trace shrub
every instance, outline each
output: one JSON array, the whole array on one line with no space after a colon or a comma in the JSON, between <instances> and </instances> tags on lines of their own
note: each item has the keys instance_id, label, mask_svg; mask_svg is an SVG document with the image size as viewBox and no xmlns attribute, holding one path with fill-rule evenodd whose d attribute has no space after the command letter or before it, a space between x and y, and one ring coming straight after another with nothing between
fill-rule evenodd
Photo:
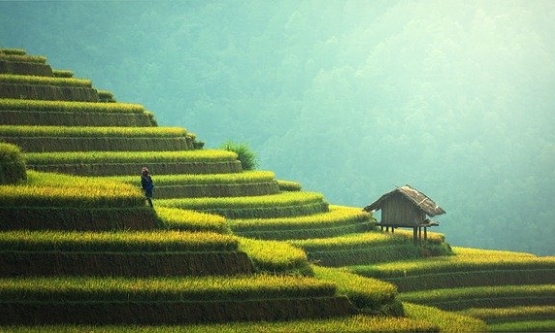
<instances>
[{"instance_id":1,"label":"shrub","mask_svg":"<svg viewBox=\"0 0 555 333\"><path fill-rule=\"evenodd\" d=\"M241 162L243 170L253 170L257 168L259 164L258 163L258 158L255 153L251 150L247 144L243 143L235 143L231 141L227 141L222 145L222 149L235 152L238 156L238 158Z\"/></svg>"},{"instance_id":2,"label":"shrub","mask_svg":"<svg viewBox=\"0 0 555 333\"><path fill-rule=\"evenodd\" d=\"M25 163L22 157L20 150L17 146L10 144L0 142L0 184L13 184L22 181L26 181L26 172Z\"/></svg>"},{"instance_id":3,"label":"shrub","mask_svg":"<svg viewBox=\"0 0 555 333\"><path fill-rule=\"evenodd\" d=\"M102 102L109 102L113 103L116 102L114 96L112 92L105 90L97 90L99 98L101 101Z\"/></svg>"}]
</instances>

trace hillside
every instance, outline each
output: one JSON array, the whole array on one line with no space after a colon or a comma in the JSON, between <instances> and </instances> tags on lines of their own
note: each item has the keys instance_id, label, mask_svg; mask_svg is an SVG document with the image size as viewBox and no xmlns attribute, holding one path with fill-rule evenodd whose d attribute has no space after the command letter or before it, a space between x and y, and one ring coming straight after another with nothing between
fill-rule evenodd
<instances>
[{"instance_id":1,"label":"hillside","mask_svg":"<svg viewBox=\"0 0 555 333\"><path fill-rule=\"evenodd\" d=\"M551 129L555 123L555 38L555 2L551 0L393 0L239 1L235 0L189 1L150 2L106 1L0 1L0 46L17 47L47 55L52 65L63 68L70 63L77 76L91 79L98 87L116 90L118 101L137 102L156 112L158 124L193 129L211 149L228 140L247 142L260 157L261 168L274 171L278 178L298 180L306 190L324 192L328 201L341 205L366 206L374 196L408 183L438 199L450 212L436 231L449 235L450 242L461 246L507 250L545 255L554 255L555 207L549 199L555 195L555 132Z\"/></svg>"},{"instance_id":2,"label":"hillside","mask_svg":"<svg viewBox=\"0 0 555 333\"><path fill-rule=\"evenodd\" d=\"M555 259L523 253L481 250L457 247L451 249L443 234L429 233L426 242L413 243L412 232L385 233L376 228L374 217L360 208L329 204L322 193L303 190L295 181L277 179L272 171L244 170L236 152L204 148L197 135L184 128L158 126L152 113L139 104L119 103L112 92L96 89L90 80L75 78L70 70L52 69L44 56L29 55L22 49L0 49L0 192L0 309L2 330L19 331L125 331L132 327L134 331L220 331L224 328L235 331L460 331L554 329L555 297ZM154 208L147 206L140 188L140 170L148 166L155 182ZM12 165L25 165L25 171L15 178Z\"/></svg>"}]
</instances>

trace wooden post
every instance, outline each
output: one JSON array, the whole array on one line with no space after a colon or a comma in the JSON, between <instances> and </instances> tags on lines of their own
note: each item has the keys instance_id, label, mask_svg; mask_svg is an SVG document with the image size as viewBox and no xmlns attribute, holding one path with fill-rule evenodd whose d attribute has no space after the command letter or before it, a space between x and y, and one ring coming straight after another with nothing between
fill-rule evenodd
<instances>
[{"instance_id":1,"label":"wooden post","mask_svg":"<svg viewBox=\"0 0 555 333\"><path fill-rule=\"evenodd\" d=\"M417 243L417 227L414 227L413 230L413 240L416 245Z\"/></svg>"},{"instance_id":2,"label":"wooden post","mask_svg":"<svg viewBox=\"0 0 555 333\"><path fill-rule=\"evenodd\" d=\"M426 244L427 242L427 227L424 227L424 240Z\"/></svg>"}]
</instances>

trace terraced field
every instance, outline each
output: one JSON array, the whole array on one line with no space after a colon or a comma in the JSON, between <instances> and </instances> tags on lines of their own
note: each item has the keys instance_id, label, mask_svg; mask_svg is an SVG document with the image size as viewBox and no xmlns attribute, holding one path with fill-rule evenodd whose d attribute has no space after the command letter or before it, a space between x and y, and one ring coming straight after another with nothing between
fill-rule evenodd
<instances>
[{"instance_id":1,"label":"terraced field","mask_svg":"<svg viewBox=\"0 0 555 333\"><path fill-rule=\"evenodd\" d=\"M180 332L245 331L284 332L330 331L452 332L555 330L553 319L555 303L555 259L530 254L451 247L442 234L429 233L427 243L414 244L411 232L397 230L394 235L377 230L373 216L359 208L330 205L320 193L303 191L297 182L277 179L272 171L244 171L237 153L221 150L204 150L196 135L183 128L157 126L152 113L137 104L118 103L111 92L96 89L89 80L74 78L70 71L52 69L43 56L32 56L18 49L0 49L0 142L0 192L0 331L20 332L95 331ZM140 188L140 169L147 165L155 181L154 208L147 206ZM15 182L1 174L15 163L7 157L25 159L26 176Z\"/></svg>"},{"instance_id":2,"label":"terraced field","mask_svg":"<svg viewBox=\"0 0 555 333\"><path fill-rule=\"evenodd\" d=\"M400 289L399 299L405 302L410 302L434 307L474 317L485 321L492 331L549 331L554 330L552 313L555 302L555 257L539 257L526 253L461 248L455 247L453 256L431 258L381 264L370 266L352 266L351 270L361 275L376 278L394 283Z\"/></svg>"}]
</instances>

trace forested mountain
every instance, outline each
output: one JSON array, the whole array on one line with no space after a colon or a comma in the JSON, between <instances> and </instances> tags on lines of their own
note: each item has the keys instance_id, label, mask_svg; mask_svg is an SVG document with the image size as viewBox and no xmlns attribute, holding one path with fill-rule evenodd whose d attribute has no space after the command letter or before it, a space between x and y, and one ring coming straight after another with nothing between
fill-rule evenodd
<instances>
[{"instance_id":1,"label":"forested mountain","mask_svg":"<svg viewBox=\"0 0 555 333\"><path fill-rule=\"evenodd\" d=\"M491 1L332 1L298 1L18 2L0 2L0 47L20 47L63 64L72 64L76 77L90 77L96 86L113 92L117 100L141 103L154 112L160 124L186 127L209 147L217 147L227 140L247 143L259 154L261 168L274 171L279 178L299 181L305 189L322 192L331 203L363 207L398 185L410 184L428 195L447 211L438 229L454 245L554 254L555 214L555 111L555 2L549 0Z\"/></svg>"}]
</instances>

